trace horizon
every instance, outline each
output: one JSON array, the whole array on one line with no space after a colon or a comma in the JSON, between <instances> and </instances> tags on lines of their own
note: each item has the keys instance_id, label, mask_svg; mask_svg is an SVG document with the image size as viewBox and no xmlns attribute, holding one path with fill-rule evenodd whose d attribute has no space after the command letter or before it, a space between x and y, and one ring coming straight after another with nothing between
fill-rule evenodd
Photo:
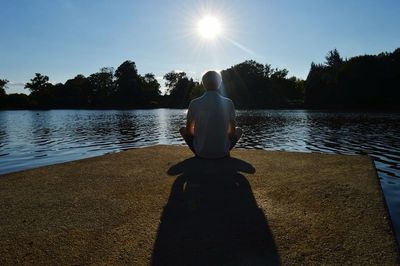
<instances>
[{"instance_id":1,"label":"horizon","mask_svg":"<svg viewBox=\"0 0 400 266\"><path fill-rule=\"evenodd\" d=\"M0 12L2 19L0 26L1 31L5 37L0 44L0 79L9 79L7 93L29 93L23 87L37 72L49 76L51 83L63 82L80 74L87 76L98 71L102 67L111 67L115 69L126 60L134 61L140 74L154 73L162 87L164 87L163 75L173 70L182 70L197 81L207 69L223 70L246 60L254 60L263 64L270 64L274 67L285 68L289 71L289 76L305 79L310 68L311 62L322 63L328 51L337 48L343 58L367 54L378 54L382 52L391 52L400 46L400 32L396 29L400 23L400 3L395 1L347 3L343 1L332 3L317 3L310 1L300 3L293 1L282 2L243 3L239 1L208 1L200 3L196 1L183 1L150 3L143 1L133 3L128 1L118 2L118 6L108 1L88 1L84 3L75 1L43 1L32 2L24 1L3 3ZM200 35L197 28L200 21L206 16L213 16L222 26L216 37L208 38L207 33Z\"/></svg>"}]
</instances>

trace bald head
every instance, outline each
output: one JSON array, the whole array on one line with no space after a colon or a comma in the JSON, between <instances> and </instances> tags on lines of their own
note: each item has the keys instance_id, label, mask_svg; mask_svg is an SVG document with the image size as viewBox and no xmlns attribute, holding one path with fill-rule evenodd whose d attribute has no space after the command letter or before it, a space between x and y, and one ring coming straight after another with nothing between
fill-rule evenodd
<instances>
[{"instance_id":1,"label":"bald head","mask_svg":"<svg viewBox=\"0 0 400 266\"><path fill-rule=\"evenodd\" d=\"M218 72L214 71L209 71L205 73L202 78L202 83L204 87L207 91L217 90L219 87L222 81L221 75Z\"/></svg>"}]
</instances>

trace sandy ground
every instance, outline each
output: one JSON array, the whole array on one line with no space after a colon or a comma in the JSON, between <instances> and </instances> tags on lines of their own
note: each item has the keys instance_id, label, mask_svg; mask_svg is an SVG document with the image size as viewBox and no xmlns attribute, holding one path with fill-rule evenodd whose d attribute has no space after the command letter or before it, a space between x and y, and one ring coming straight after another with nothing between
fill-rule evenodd
<instances>
[{"instance_id":1,"label":"sandy ground","mask_svg":"<svg viewBox=\"0 0 400 266\"><path fill-rule=\"evenodd\" d=\"M369 265L399 265L398 252L376 173L369 157L360 156L327 155L312 153L271 152L256 150L234 150L231 158L213 161L194 159L187 148L176 146L155 146L117 153L0 176L0 265L30 264L39 265L106 265L117 264L140 265L222 265L311 264L340 265L344 264Z\"/></svg>"}]
</instances>

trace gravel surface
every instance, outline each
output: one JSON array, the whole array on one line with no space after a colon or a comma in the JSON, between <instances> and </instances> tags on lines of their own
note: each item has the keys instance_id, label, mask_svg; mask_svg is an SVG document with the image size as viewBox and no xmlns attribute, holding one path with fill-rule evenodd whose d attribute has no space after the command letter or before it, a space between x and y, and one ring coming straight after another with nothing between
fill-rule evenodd
<instances>
[{"instance_id":1,"label":"gravel surface","mask_svg":"<svg viewBox=\"0 0 400 266\"><path fill-rule=\"evenodd\" d=\"M369 156L330 155L314 153L277 152L235 149L229 158L211 161L193 158L189 150L181 146L154 146L137 149L0 176L0 265L32 264L37 265L108 265L117 264L140 265L240 265L291 264L318 265L399 265L399 255L375 170Z\"/></svg>"}]
</instances>

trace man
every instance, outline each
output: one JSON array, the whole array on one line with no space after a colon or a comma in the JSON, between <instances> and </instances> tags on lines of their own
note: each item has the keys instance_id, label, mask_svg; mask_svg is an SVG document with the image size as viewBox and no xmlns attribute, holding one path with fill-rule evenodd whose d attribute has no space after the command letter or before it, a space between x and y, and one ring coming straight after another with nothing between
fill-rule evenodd
<instances>
[{"instance_id":1,"label":"man","mask_svg":"<svg viewBox=\"0 0 400 266\"><path fill-rule=\"evenodd\" d=\"M202 76L202 84L206 91L202 96L191 101L188 109L186 126L179 129L182 136L195 155L202 158L213 159L229 156L229 152L234 146L240 138L242 134L242 130L236 126L235 115L235 110L233 102L229 99L220 95L218 91L222 81L220 74L214 71L209 71Z\"/></svg>"}]
</instances>

